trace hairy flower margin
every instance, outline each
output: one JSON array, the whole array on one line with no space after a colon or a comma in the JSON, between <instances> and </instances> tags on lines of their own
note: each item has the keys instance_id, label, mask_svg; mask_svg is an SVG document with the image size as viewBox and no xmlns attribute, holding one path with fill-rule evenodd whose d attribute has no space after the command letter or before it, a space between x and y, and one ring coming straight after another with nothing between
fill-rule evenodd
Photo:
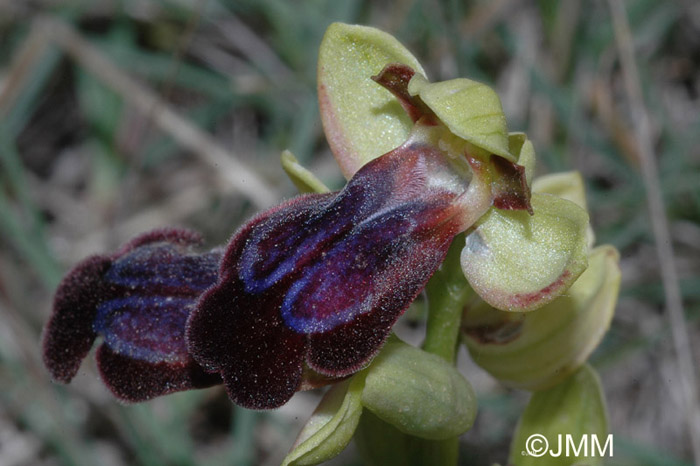
<instances>
[{"instance_id":1,"label":"hairy flower margin","mask_svg":"<svg viewBox=\"0 0 700 466\"><path fill-rule=\"evenodd\" d=\"M341 191L304 194L256 216L237 231L226 246L197 254L193 249L202 241L196 233L175 229L158 230L137 237L114 254L88 257L67 274L56 292L53 313L44 332L44 360L55 381L70 382L98 335L104 339L96 354L102 379L119 399L136 402L173 392L223 383L232 401L246 408L269 409L283 405L299 390L336 382L325 405L345 413L354 405L350 436L357 425L362 405L409 434L438 439L457 435L472 426L474 408L448 412L462 400L474 401L467 381L445 362L445 368L400 342L390 343L363 376L337 384L367 367L388 339L392 327L440 266L457 234L467 232L460 263L468 283L492 311L521 316L555 301L587 269L587 211L574 201L530 189L535 157L532 145L522 133L508 133L499 98L489 87L465 78L430 84L417 60L394 38L376 29L335 23L329 27L320 49L318 91L322 118L329 144L348 182ZM386 401L386 378L421 379L405 372L422 365L438 369L431 377L444 377L454 389L433 409L451 420L440 423L415 413L407 417ZM329 453L319 454L319 432L339 436L326 424L299 439L295 454L323 459L349 440L346 434ZM314 192L326 190L287 153L282 160L296 184ZM490 331L490 319L463 328L465 338ZM572 372L583 363L599 338L570 366ZM402 399L398 392L412 389L397 386L387 395ZM498 324L508 326L510 319L500 318ZM411 368L409 361L427 361Z\"/></svg>"}]
</instances>

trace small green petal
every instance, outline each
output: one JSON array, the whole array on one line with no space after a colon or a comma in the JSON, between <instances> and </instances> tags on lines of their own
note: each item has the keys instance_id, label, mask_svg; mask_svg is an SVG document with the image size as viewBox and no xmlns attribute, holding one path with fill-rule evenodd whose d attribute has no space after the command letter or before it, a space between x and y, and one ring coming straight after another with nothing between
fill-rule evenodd
<instances>
[{"instance_id":1,"label":"small green petal","mask_svg":"<svg viewBox=\"0 0 700 466\"><path fill-rule=\"evenodd\" d=\"M374 360L368 371L364 389L362 393L362 404L380 418L405 433L422 438L439 440L457 436L467 431L473 424L476 414L476 400L474 392L468 381L450 364L441 358L404 343L393 336Z\"/></svg>"},{"instance_id":2,"label":"small green petal","mask_svg":"<svg viewBox=\"0 0 700 466\"><path fill-rule=\"evenodd\" d=\"M531 200L534 216L524 211L507 211L492 209L484 216L474 231L467 236L466 245L462 252L461 261L463 270L468 281L481 298L498 309L519 312L533 310L551 301L565 291L587 267L587 248L585 233L589 218L585 211L572 202L547 194L534 194Z\"/></svg>"},{"instance_id":3,"label":"small green petal","mask_svg":"<svg viewBox=\"0 0 700 466\"><path fill-rule=\"evenodd\" d=\"M535 151L532 142L528 139L526 134L521 132L511 132L508 137L510 153L514 155L517 159L517 164L523 166L525 169L525 174L528 185L532 185L533 178L535 169L536 159Z\"/></svg>"},{"instance_id":4,"label":"small green petal","mask_svg":"<svg viewBox=\"0 0 700 466\"><path fill-rule=\"evenodd\" d=\"M318 66L318 91L322 121L329 144L345 176L349 178L362 166L371 160L401 145L408 136L413 125L411 120L397 100L389 91L373 81L371 77L379 74L386 65L392 63L401 63L413 68L417 74L426 74L414 56L391 35L370 27L333 23L328 28L321 44Z\"/></svg>"},{"instance_id":5,"label":"small green petal","mask_svg":"<svg viewBox=\"0 0 700 466\"><path fill-rule=\"evenodd\" d=\"M452 133L473 145L490 153L498 155L512 162L517 162L517 157L510 153L506 121L499 98L494 90L484 84L464 78L434 83L429 82L422 76L417 73L409 83L409 94L418 95L421 99L449 129Z\"/></svg>"},{"instance_id":6,"label":"small green petal","mask_svg":"<svg viewBox=\"0 0 700 466\"><path fill-rule=\"evenodd\" d=\"M463 321L464 342L477 363L500 381L511 387L532 390L546 389L560 382L578 369L588 358L601 341L611 322L618 297L621 275L619 267L619 255L613 246L601 246L594 250L589 259L589 267L567 291L565 295L530 313L518 314L496 310L484 302L467 309Z\"/></svg>"},{"instance_id":7,"label":"small green petal","mask_svg":"<svg viewBox=\"0 0 700 466\"><path fill-rule=\"evenodd\" d=\"M325 395L307 423L300 433L292 449L283 462L282 466L300 466L320 464L338 455L349 443L359 422L362 413L361 396L365 375L361 373L346 381L334 385Z\"/></svg>"},{"instance_id":8,"label":"small green petal","mask_svg":"<svg viewBox=\"0 0 700 466\"><path fill-rule=\"evenodd\" d=\"M511 447L509 463L518 466L536 466L546 464L552 466L567 466L575 463L576 458L583 460L583 464L594 466L602 464L602 459L599 454L606 444L608 433L606 404L598 376L593 368L587 365L558 385L548 390L534 393L519 422ZM548 448L542 457L522 454L527 451L527 439L534 434L542 434L547 440ZM587 456L581 450L577 458L570 449L571 456L566 455L566 434L571 436L575 446L579 447L582 437L587 436ZM559 436L562 437L562 454L558 456L549 455L549 451L558 452ZM595 454L590 454L594 446L593 436L600 448L595 447ZM531 446L540 448L544 444L538 443ZM604 454L609 455L612 453L608 447Z\"/></svg>"},{"instance_id":9,"label":"small green petal","mask_svg":"<svg viewBox=\"0 0 700 466\"><path fill-rule=\"evenodd\" d=\"M288 176L297 188L300 193L326 193L330 191L328 187L321 181L310 171L301 165L289 150L284 150L281 155L281 160L282 166Z\"/></svg>"}]
</instances>

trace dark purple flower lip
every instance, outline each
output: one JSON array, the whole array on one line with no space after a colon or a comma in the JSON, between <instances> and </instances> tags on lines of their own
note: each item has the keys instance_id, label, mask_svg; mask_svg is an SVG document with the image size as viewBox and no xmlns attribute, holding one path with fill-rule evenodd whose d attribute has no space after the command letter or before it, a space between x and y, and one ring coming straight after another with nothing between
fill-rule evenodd
<instances>
[{"instance_id":1,"label":"dark purple flower lip","mask_svg":"<svg viewBox=\"0 0 700 466\"><path fill-rule=\"evenodd\" d=\"M415 125L406 143L361 167L340 192L300 196L256 216L233 236L225 251L217 249L202 253L192 251L202 240L196 232L168 228L140 235L112 255L95 255L81 262L64 278L56 293L53 313L44 334L44 361L55 380L66 383L73 378L98 335L105 340L97 351L98 366L104 381L118 398L134 402L181 390L204 387L223 382L232 400L245 408L272 409L285 403L297 391L346 377L366 366L384 343L392 327L441 264L455 235L473 225L492 205L502 209L531 209L524 167L474 147L455 137L424 102L408 90L415 71L405 65L390 64L373 79L394 94Z\"/></svg>"},{"instance_id":2,"label":"dark purple flower lip","mask_svg":"<svg viewBox=\"0 0 700 466\"><path fill-rule=\"evenodd\" d=\"M401 146L364 165L340 192L300 196L256 216L234 235L226 248L195 254L194 247L202 241L196 232L168 228L140 235L112 255L93 256L78 264L63 280L56 293L53 313L44 334L44 360L55 380L66 383L73 378L98 335L105 340L97 352L98 367L106 385L123 401L139 401L176 391L204 387L223 382L232 400L245 408L271 409L286 403L295 392L349 376L367 365L384 343L392 327L440 265L454 236L467 228L494 203L504 208L526 208L529 202L520 194L526 187L523 170L509 162L489 161L440 149L444 130L430 110L406 90L413 71L397 64L374 78L395 94L416 124L410 138ZM504 181L493 184L491 173Z\"/></svg>"},{"instance_id":3,"label":"dark purple flower lip","mask_svg":"<svg viewBox=\"0 0 700 466\"><path fill-rule=\"evenodd\" d=\"M442 261L454 235L458 232L457 212L453 205L469 184L453 172L438 149L417 139L409 139L408 143L363 166L341 192L301 196L257 216L234 235L222 259L218 282L203 295L188 319L186 337L189 350L196 361L209 371L219 372L233 401L245 407L257 409L275 408L285 403L300 387L304 365L323 375L331 377L344 377L362 368L380 349L394 323L420 291Z\"/></svg>"},{"instance_id":4,"label":"dark purple flower lip","mask_svg":"<svg viewBox=\"0 0 700 466\"><path fill-rule=\"evenodd\" d=\"M97 351L98 368L105 383L116 396L125 401L139 401L180 390L210 386L221 382L219 375L204 371L187 352L184 335L186 321L200 294L216 282L222 250L214 250L200 254L193 253L193 247L201 242L201 237L192 231L177 229L160 229L140 235L112 255L100 255L87 258L70 271L60 284L54 299L53 313L44 331L43 342L45 364L56 381L68 383L75 375L98 335L103 337L104 342Z\"/></svg>"}]
</instances>

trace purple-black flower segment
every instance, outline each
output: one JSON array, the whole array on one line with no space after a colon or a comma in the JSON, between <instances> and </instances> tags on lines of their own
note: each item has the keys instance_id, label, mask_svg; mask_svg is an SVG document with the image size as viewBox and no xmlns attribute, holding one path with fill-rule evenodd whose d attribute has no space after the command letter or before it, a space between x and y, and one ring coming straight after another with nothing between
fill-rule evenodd
<instances>
[{"instance_id":1,"label":"purple-black flower segment","mask_svg":"<svg viewBox=\"0 0 700 466\"><path fill-rule=\"evenodd\" d=\"M324 375L342 377L361 369L378 351L396 320L421 290L442 261L457 229L452 203L465 189L465 182L446 166L444 154L429 145L410 142L365 165L339 193L301 196L257 216L234 235L222 260L218 284L203 295L187 326L187 343L192 356L207 370L220 372L232 400L247 408L266 409L281 406L299 389L304 364Z\"/></svg>"},{"instance_id":2,"label":"purple-black flower segment","mask_svg":"<svg viewBox=\"0 0 700 466\"><path fill-rule=\"evenodd\" d=\"M53 313L44 333L44 361L55 380L66 383L73 378L98 335L104 337L104 344L97 350L97 361L103 380L118 398L128 401L139 401L180 390L209 386L220 382L219 375L205 372L189 355L184 339L185 323L200 294L216 282L221 251L216 250L201 254L192 253L193 246L201 242L199 235L186 230L164 229L140 235L111 256L93 256L78 264L62 281L55 296Z\"/></svg>"}]
</instances>

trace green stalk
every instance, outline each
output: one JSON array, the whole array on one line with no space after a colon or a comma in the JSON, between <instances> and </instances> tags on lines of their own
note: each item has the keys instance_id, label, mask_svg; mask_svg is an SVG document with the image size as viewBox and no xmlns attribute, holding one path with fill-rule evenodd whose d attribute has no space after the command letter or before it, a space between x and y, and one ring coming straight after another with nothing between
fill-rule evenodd
<instances>
[{"instance_id":1,"label":"green stalk","mask_svg":"<svg viewBox=\"0 0 700 466\"><path fill-rule=\"evenodd\" d=\"M428 314L426 336L423 346L425 351L438 355L450 363L454 365L457 351L461 318L465 304L473 292L466 280L461 269L460 260L461 251L465 242L464 234L460 234L454 240L441 267L431 279L426 287L426 291L428 298ZM414 448L420 448L424 453L441 459L444 465L456 465L458 461L459 442L457 437L441 441L420 439Z\"/></svg>"},{"instance_id":2,"label":"green stalk","mask_svg":"<svg viewBox=\"0 0 700 466\"><path fill-rule=\"evenodd\" d=\"M473 293L462 272L460 262L460 254L465 242L464 235L460 234L454 240L440 269L434 275L426 286L426 290L428 297L428 314L426 338L422 348L426 351L437 355L454 365L458 341L460 324L464 306Z\"/></svg>"}]
</instances>

